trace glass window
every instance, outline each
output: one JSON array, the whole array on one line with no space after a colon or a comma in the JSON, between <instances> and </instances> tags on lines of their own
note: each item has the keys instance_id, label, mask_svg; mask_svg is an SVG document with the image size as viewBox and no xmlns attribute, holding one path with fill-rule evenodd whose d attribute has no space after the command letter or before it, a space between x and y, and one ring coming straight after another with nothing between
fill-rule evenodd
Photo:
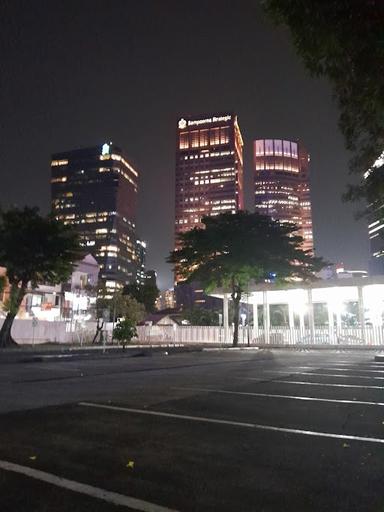
<instances>
[{"instance_id":1,"label":"glass window","mask_svg":"<svg viewBox=\"0 0 384 512\"><path fill-rule=\"evenodd\" d=\"M179 148L182 149L188 149L189 147L188 132L181 132L179 138Z\"/></svg>"},{"instance_id":2,"label":"glass window","mask_svg":"<svg viewBox=\"0 0 384 512\"><path fill-rule=\"evenodd\" d=\"M283 153L282 148L282 140L279 140L275 139L274 142L274 149L275 155L280 156L282 156Z\"/></svg>"},{"instance_id":3,"label":"glass window","mask_svg":"<svg viewBox=\"0 0 384 512\"><path fill-rule=\"evenodd\" d=\"M191 146L192 148L196 148L199 147L199 131L197 130L195 131L193 131L190 133L191 137Z\"/></svg>"},{"instance_id":4,"label":"glass window","mask_svg":"<svg viewBox=\"0 0 384 512\"><path fill-rule=\"evenodd\" d=\"M200 130L200 147L203 147L208 146L208 136L209 130L207 129L203 130Z\"/></svg>"},{"instance_id":5,"label":"glass window","mask_svg":"<svg viewBox=\"0 0 384 512\"><path fill-rule=\"evenodd\" d=\"M220 128L214 128L210 130L210 145L219 145L220 143Z\"/></svg>"},{"instance_id":6,"label":"glass window","mask_svg":"<svg viewBox=\"0 0 384 512\"><path fill-rule=\"evenodd\" d=\"M220 142L221 144L225 144L229 142L229 129L228 127L224 127L220 129Z\"/></svg>"},{"instance_id":7,"label":"glass window","mask_svg":"<svg viewBox=\"0 0 384 512\"><path fill-rule=\"evenodd\" d=\"M263 156L264 154L264 140L256 140L255 143L255 152L256 156Z\"/></svg>"},{"instance_id":8,"label":"glass window","mask_svg":"<svg viewBox=\"0 0 384 512\"><path fill-rule=\"evenodd\" d=\"M268 155L273 155L273 140L267 139L265 141L265 154Z\"/></svg>"},{"instance_id":9,"label":"glass window","mask_svg":"<svg viewBox=\"0 0 384 512\"><path fill-rule=\"evenodd\" d=\"M291 154L290 141L283 140L283 148L284 156L289 156L290 158Z\"/></svg>"}]
</instances>

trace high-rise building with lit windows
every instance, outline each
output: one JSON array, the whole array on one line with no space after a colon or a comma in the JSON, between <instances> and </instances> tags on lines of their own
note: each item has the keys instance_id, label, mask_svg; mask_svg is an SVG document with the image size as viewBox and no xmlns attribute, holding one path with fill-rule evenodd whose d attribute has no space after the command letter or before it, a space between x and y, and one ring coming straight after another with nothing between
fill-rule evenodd
<instances>
[{"instance_id":1,"label":"high-rise building with lit windows","mask_svg":"<svg viewBox=\"0 0 384 512\"><path fill-rule=\"evenodd\" d=\"M176 156L175 211L175 243L177 248L177 238L179 234L197 227L201 227L201 217L206 216L212 216L227 212L235 213L244 208L243 187L243 142L236 115L232 113L222 113L197 116L183 116L178 120L177 129ZM183 307L199 306L206 307L210 299L200 290L194 291L193 286L176 287L177 304Z\"/></svg>"},{"instance_id":2,"label":"high-rise building with lit windows","mask_svg":"<svg viewBox=\"0 0 384 512\"><path fill-rule=\"evenodd\" d=\"M226 212L234 213L243 208L243 143L236 115L229 113L223 114L196 116L186 116L178 120L176 158L175 227L176 239L178 234L184 232L201 225L201 218Z\"/></svg>"},{"instance_id":3,"label":"high-rise building with lit windows","mask_svg":"<svg viewBox=\"0 0 384 512\"><path fill-rule=\"evenodd\" d=\"M121 149L112 143L106 143L99 146L52 154L51 175L52 209L56 218L74 226L79 233L81 243L96 259L100 266L100 279L109 292L121 288L126 284L135 281L138 273L138 262L137 239L135 229L136 208L138 188L138 173L127 159Z\"/></svg>"},{"instance_id":4,"label":"high-rise building with lit windows","mask_svg":"<svg viewBox=\"0 0 384 512\"><path fill-rule=\"evenodd\" d=\"M299 229L298 233L304 238L302 249L313 251L313 240L311 206L309 174L309 154L300 142L277 139L259 139L254 141L254 200L255 210L262 214L267 215L277 220L296 224Z\"/></svg>"},{"instance_id":5,"label":"high-rise building with lit windows","mask_svg":"<svg viewBox=\"0 0 384 512\"><path fill-rule=\"evenodd\" d=\"M370 222L368 226L370 246L370 253L369 270L371 275L384 275L384 219L383 217L384 205L379 203L369 204L369 218ZM364 178L366 181L371 174L377 172L382 173L382 169L384 165L384 150L373 163L373 165L364 173Z\"/></svg>"}]
</instances>

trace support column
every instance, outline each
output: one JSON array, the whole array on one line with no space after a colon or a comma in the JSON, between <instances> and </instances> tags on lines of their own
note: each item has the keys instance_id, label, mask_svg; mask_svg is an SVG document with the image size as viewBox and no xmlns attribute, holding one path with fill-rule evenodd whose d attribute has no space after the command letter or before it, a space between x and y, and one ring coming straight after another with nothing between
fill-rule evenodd
<instances>
[{"instance_id":1,"label":"support column","mask_svg":"<svg viewBox=\"0 0 384 512\"><path fill-rule=\"evenodd\" d=\"M268 301L267 290L263 290L263 318L264 336L264 340L265 344L269 344L270 342L270 321L269 306Z\"/></svg>"},{"instance_id":2,"label":"support column","mask_svg":"<svg viewBox=\"0 0 384 512\"><path fill-rule=\"evenodd\" d=\"M313 308L312 293L312 289L308 288L307 292L308 296L308 318L310 334L311 339L312 343L315 343L315 336L314 315Z\"/></svg>"},{"instance_id":3,"label":"support column","mask_svg":"<svg viewBox=\"0 0 384 512\"><path fill-rule=\"evenodd\" d=\"M365 312L364 305L363 292L363 288L362 286L358 286L358 319L361 331L361 336L364 343L365 344L366 344L366 340L365 321Z\"/></svg>"},{"instance_id":4,"label":"support column","mask_svg":"<svg viewBox=\"0 0 384 512\"><path fill-rule=\"evenodd\" d=\"M294 343L295 341L295 335L294 316L294 309L293 304L288 292L289 301L288 302L288 309L289 329L289 335L290 343Z\"/></svg>"},{"instance_id":5,"label":"support column","mask_svg":"<svg viewBox=\"0 0 384 512\"><path fill-rule=\"evenodd\" d=\"M328 297L327 305L328 319L328 332L330 343L333 344L335 343L334 336L334 315L333 313L332 304Z\"/></svg>"},{"instance_id":6,"label":"support column","mask_svg":"<svg viewBox=\"0 0 384 512\"><path fill-rule=\"evenodd\" d=\"M253 338L254 336L256 343L259 334L258 321L258 305L257 303L253 303Z\"/></svg>"},{"instance_id":7,"label":"support column","mask_svg":"<svg viewBox=\"0 0 384 512\"><path fill-rule=\"evenodd\" d=\"M223 303L223 316L224 336L224 343L228 343L229 334L228 307L228 294L224 292Z\"/></svg>"},{"instance_id":8,"label":"support column","mask_svg":"<svg viewBox=\"0 0 384 512\"><path fill-rule=\"evenodd\" d=\"M289 323L289 327L292 331L294 328L294 308L292 303L290 301L288 304L288 311Z\"/></svg>"},{"instance_id":9,"label":"support column","mask_svg":"<svg viewBox=\"0 0 384 512\"><path fill-rule=\"evenodd\" d=\"M299 314L299 318L300 330L301 337L305 336L305 326L304 315L304 311L301 307Z\"/></svg>"}]
</instances>

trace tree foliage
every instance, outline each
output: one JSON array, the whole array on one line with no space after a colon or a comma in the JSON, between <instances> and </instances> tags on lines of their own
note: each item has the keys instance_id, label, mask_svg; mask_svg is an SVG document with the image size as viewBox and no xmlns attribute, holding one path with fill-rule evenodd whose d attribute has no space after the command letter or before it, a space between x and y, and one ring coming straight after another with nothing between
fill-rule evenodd
<instances>
[{"instance_id":1,"label":"tree foliage","mask_svg":"<svg viewBox=\"0 0 384 512\"><path fill-rule=\"evenodd\" d=\"M219 312L197 307L193 307L184 311L183 311L182 315L183 319L187 320L191 325L204 326L219 326Z\"/></svg>"},{"instance_id":2,"label":"tree foliage","mask_svg":"<svg viewBox=\"0 0 384 512\"><path fill-rule=\"evenodd\" d=\"M118 291L110 298L99 297L96 302L97 310L97 318L104 318L104 311L108 310L109 314L109 318L111 321L115 321L119 318L127 319L136 324L144 318L145 314L145 307L133 297L125 295L120 291Z\"/></svg>"},{"instance_id":3,"label":"tree foliage","mask_svg":"<svg viewBox=\"0 0 384 512\"><path fill-rule=\"evenodd\" d=\"M124 319L126 320L119 321L114 329L113 334L113 338L123 343L124 348L126 342L130 342L133 337L137 336L137 332L133 321L129 319Z\"/></svg>"},{"instance_id":4,"label":"tree foliage","mask_svg":"<svg viewBox=\"0 0 384 512\"><path fill-rule=\"evenodd\" d=\"M0 294L3 293L4 290L6 285L6 277L4 276L0 276Z\"/></svg>"},{"instance_id":5,"label":"tree foliage","mask_svg":"<svg viewBox=\"0 0 384 512\"><path fill-rule=\"evenodd\" d=\"M359 174L360 182L356 185L349 185L344 199L351 200L366 199L369 206L367 213L382 205L384 201L383 181L382 174L384 161L379 162L368 180L364 176L384 150L384 1L377 0L263 0L264 7L272 16L276 22L287 25L290 29L295 47L306 67L313 76L323 76L329 79L340 111L339 125L345 139L347 149L353 151L353 157L350 163L350 172Z\"/></svg>"},{"instance_id":6,"label":"tree foliage","mask_svg":"<svg viewBox=\"0 0 384 512\"><path fill-rule=\"evenodd\" d=\"M10 296L7 306L8 313L0 332L0 347L14 344L11 334L12 324L26 292L29 282L33 289L39 284L57 284L67 281L75 264L82 256L77 235L70 226L56 220L51 216L44 217L40 215L38 209L26 207L23 209L13 208L6 211L0 211L0 266L6 267L6 275L10 285Z\"/></svg>"},{"instance_id":7,"label":"tree foliage","mask_svg":"<svg viewBox=\"0 0 384 512\"><path fill-rule=\"evenodd\" d=\"M205 228L197 228L179 235L180 250L172 251L167 261L173 264L175 272L188 282L200 281L208 291L218 287L230 292L234 305L234 345L238 340L239 304L243 294L250 282L257 283L267 281L273 274L278 282L283 282L294 279L313 280L315 272L321 269L325 264L321 258L316 258L300 249L303 239L295 234L297 227L280 223L260 214L240 211L236 214L227 213L212 217L205 217L201 220Z\"/></svg>"},{"instance_id":8,"label":"tree foliage","mask_svg":"<svg viewBox=\"0 0 384 512\"><path fill-rule=\"evenodd\" d=\"M159 290L156 285L150 282L147 282L143 284L133 283L126 286L124 288L123 294L128 295L135 299L140 303L144 305L146 312L150 313L154 311L155 305L156 300L159 295Z\"/></svg>"}]
</instances>

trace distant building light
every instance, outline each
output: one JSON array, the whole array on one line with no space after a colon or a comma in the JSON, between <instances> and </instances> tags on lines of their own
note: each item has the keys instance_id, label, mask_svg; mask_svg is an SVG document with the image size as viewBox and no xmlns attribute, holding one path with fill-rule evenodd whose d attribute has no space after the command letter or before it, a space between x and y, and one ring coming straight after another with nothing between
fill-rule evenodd
<instances>
[{"instance_id":1,"label":"distant building light","mask_svg":"<svg viewBox=\"0 0 384 512\"><path fill-rule=\"evenodd\" d=\"M104 145L103 143L102 150L102 155L106 155L110 153L110 145L106 143Z\"/></svg>"},{"instance_id":2,"label":"distant building light","mask_svg":"<svg viewBox=\"0 0 384 512\"><path fill-rule=\"evenodd\" d=\"M52 160L51 165L52 166L59 166L66 165L68 164L68 160L67 159L63 159L61 160Z\"/></svg>"}]
</instances>

